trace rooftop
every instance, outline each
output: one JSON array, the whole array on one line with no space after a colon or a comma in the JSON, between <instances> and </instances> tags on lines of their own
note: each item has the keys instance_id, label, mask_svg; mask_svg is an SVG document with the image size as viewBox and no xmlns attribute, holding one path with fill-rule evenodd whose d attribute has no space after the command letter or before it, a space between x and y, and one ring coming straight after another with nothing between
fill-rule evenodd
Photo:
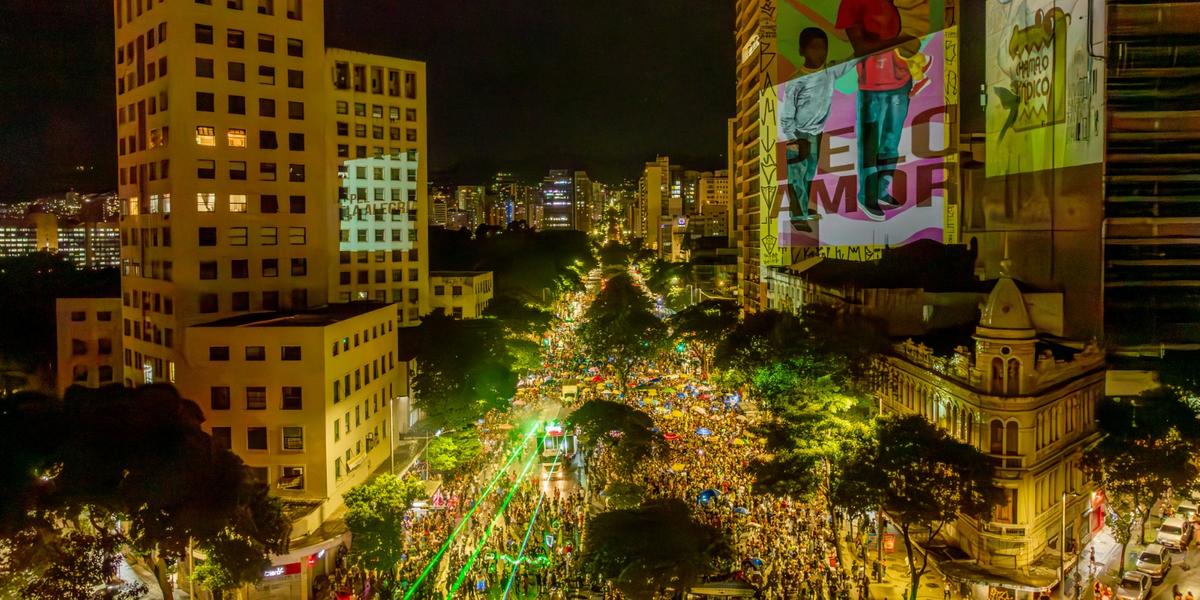
<instances>
[{"instance_id":1,"label":"rooftop","mask_svg":"<svg viewBox=\"0 0 1200 600\"><path fill-rule=\"evenodd\" d=\"M304 310L278 311L259 312L229 317L197 325L197 327L322 327L346 320L389 306L389 303L373 302L353 302L351 303L335 303Z\"/></svg>"},{"instance_id":2,"label":"rooftop","mask_svg":"<svg viewBox=\"0 0 1200 600\"><path fill-rule=\"evenodd\" d=\"M430 277L473 277L487 275L491 274L491 271L463 271L442 270L438 271L430 271Z\"/></svg>"}]
</instances>

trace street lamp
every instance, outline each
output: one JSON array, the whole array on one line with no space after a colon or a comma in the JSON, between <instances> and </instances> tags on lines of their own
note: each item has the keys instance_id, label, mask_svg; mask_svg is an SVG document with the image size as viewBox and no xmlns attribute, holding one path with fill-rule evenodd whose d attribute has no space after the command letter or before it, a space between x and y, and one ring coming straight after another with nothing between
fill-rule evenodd
<instances>
[{"instance_id":1,"label":"street lamp","mask_svg":"<svg viewBox=\"0 0 1200 600\"><path fill-rule=\"evenodd\" d=\"M1061 512L1059 546L1059 575L1061 594L1064 599L1066 598L1065 556L1065 549L1066 541L1065 537L1066 507L1066 501L1068 497L1075 498L1079 497L1080 493L1072 491L1070 492L1063 490L1060 505Z\"/></svg>"}]
</instances>

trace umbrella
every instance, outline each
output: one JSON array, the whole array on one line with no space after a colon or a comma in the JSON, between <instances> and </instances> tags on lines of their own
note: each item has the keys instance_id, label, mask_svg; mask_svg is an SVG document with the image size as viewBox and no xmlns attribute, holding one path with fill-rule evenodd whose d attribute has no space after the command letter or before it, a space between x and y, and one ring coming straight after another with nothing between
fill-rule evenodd
<instances>
[{"instance_id":1,"label":"umbrella","mask_svg":"<svg viewBox=\"0 0 1200 600\"><path fill-rule=\"evenodd\" d=\"M748 560L750 564L756 568L761 568L764 563L761 558L753 557Z\"/></svg>"},{"instance_id":2,"label":"umbrella","mask_svg":"<svg viewBox=\"0 0 1200 600\"><path fill-rule=\"evenodd\" d=\"M683 471L685 467L684 467L683 463L675 463L672 465L672 469L676 472L681 472Z\"/></svg>"},{"instance_id":3,"label":"umbrella","mask_svg":"<svg viewBox=\"0 0 1200 600\"><path fill-rule=\"evenodd\" d=\"M701 406L695 406L691 409L695 412L703 414L706 412L705 408Z\"/></svg>"},{"instance_id":4,"label":"umbrella","mask_svg":"<svg viewBox=\"0 0 1200 600\"><path fill-rule=\"evenodd\" d=\"M698 503L702 505L707 505L719 496L719 492L714 489L705 489L698 494L697 499Z\"/></svg>"},{"instance_id":5,"label":"umbrella","mask_svg":"<svg viewBox=\"0 0 1200 600\"><path fill-rule=\"evenodd\" d=\"M527 403L523 400L519 399L515 400L511 403L515 406L523 406Z\"/></svg>"},{"instance_id":6,"label":"umbrella","mask_svg":"<svg viewBox=\"0 0 1200 600\"><path fill-rule=\"evenodd\" d=\"M663 436L666 441L672 441L680 438L679 434L671 432L666 432Z\"/></svg>"},{"instance_id":7,"label":"umbrella","mask_svg":"<svg viewBox=\"0 0 1200 600\"><path fill-rule=\"evenodd\" d=\"M738 515L745 516L749 514L748 508L738 506L733 508L733 513Z\"/></svg>"},{"instance_id":8,"label":"umbrella","mask_svg":"<svg viewBox=\"0 0 1200 600\"><path fill-rule=\"evenodd\" d=\"M651 398L652 399L647 399L645 402L650 405L654 406L658 406L660 403L657 399Z\"/></svg>"},{"instance_id":9,"label":"umbrella","mask_svg":"<svg viewBox=\"0 0 1200 600\"><path fill-rule=\"evenodd\" d=\"M496 429L503 430L510 430L514 428L513 424L507 423L502 423L498 425L497 424Z\"/></svg>"},{"instance_id":10,"label":"umbrella","mask_svg":"<svg viewBox=\"0 0 1200 600\"><path fill-rule=\"evenodd\" d=\"M678 391L672 387L665 387L661 389L663 390L661 391L668 393L675 393Z\"/></svg>"},{"instance_id":11,"label":"umbrella","mask_svg":"<svg viewBox=\"0 0 1200 600\"><path fill-rule=\"evenodd\" d=\"M740 438L738 438L733 441L734 445L739 445L737 446L744 445L746 441Z\"/></svg>"},{"instance_id":12,"label":"umbrella","mask_svg":"<svg viewBox=\"0 0 1200 600\"><path fill-rule=\"evenodd\" d=\"M701 427L696 430L697 435L706 437L712 435L712 431L707 428Z\"/></svg>"},{"instance_id":13,"label":"umbrella","mask_svg":"<svg viewBox=\"0 0 1200 600\"><path fill-rule=\"evenodd\" d=\"M735 419L741 422L747 422L748 418L744 414L740 414L735 417Z\"/></svg>"},{"instance_id":14,"label":"umbrella","mask_svg":"<svg viewBox=\"0 0 1200 600\"><path fill-rule=\"evenodd\" d=\"M673 410L670 412L670 416L675 417L679 417L684 416L682 412L678 410Z\"/></svg>"},{"instance_id":15,"label":"umbrella","mask_svg":"<svg viewBox=\"0 0 1200 600\"><path fill-rule=\"evenodd\" d=\"M594 383L599 383L604 381L603 377L596 375L590 380Z\"/></svg>"}]
</instances>

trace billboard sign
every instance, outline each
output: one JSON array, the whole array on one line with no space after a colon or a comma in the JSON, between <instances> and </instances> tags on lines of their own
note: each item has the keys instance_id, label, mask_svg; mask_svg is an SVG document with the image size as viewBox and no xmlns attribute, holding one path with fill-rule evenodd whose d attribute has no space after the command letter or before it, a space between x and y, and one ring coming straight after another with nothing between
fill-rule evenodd
<instances>
[{"instance_id":1,"label":"billboard sign","mask_svg":"<svg viewBox=\"0 0 1200 600\"><path fill-rule=\"evenodd\" d=\"M1103 156L1103 107L1102 63L1091 55L1096 20L1103 19L1099 9L1093 14L1092 0L987 0L986 78L986 175L990 177L1099 163Z\"/></svg>"},{"instance_id":2,"label":"billboard sign","mask_svg":"<svg viewBox=\"0 0 1200 600\"><path fill-rule=\"evenodd\" d=\"M827 33L807 28L796 40L806 56L797 76L778 84L760 106L760 139L764 150L760 172L760 259L767 266L787 266L812 255L864 260L876 258L884 246L896 246L923 239L956 242L956 223L947 221L957 157L953 117L958 98L956 68L957 29L952 27L829 66L822 56ZM780 36L781 55L787 41Z\"/></svg>"}]
</instances>

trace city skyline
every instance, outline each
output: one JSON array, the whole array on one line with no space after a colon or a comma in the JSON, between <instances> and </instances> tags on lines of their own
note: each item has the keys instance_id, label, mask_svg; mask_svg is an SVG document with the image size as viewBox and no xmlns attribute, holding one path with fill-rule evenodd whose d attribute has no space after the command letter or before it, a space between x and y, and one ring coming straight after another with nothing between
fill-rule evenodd
<instances>
[{"instance_id":1,"label":"city skyline","mask_svg":"<svg viewBox=\"0 0 1200 600\"><path fill-rule=\"evenodd\" d=\"M601 182L635 177L644 162L662 153L694 168L711 171L725 165L724 119L734 110L734 90L729 86L735 51L728 27L734 16L729 3L719 1L642 3L624 0L589 7L577 2L556 4L537 13L525 12L516 2L496 2L468 11L458 2L410 6L373 0L331 5L325 22L332 46L423 61L429 64L430 173L432 181L483 182L499 170L534 179L553 167L586 171ZM0 66L27 85L23 94L0 95L0 190L0 202L76 190L83 192L109 191L116 186L113 60L110 5L79 3L48 7L20 0L2 9L25 16L5 19ZM16 26L27 16L42 24L38 29ZM52 79L38 75L48 72L63 74Z\"/></svg>"}]
</instances>

